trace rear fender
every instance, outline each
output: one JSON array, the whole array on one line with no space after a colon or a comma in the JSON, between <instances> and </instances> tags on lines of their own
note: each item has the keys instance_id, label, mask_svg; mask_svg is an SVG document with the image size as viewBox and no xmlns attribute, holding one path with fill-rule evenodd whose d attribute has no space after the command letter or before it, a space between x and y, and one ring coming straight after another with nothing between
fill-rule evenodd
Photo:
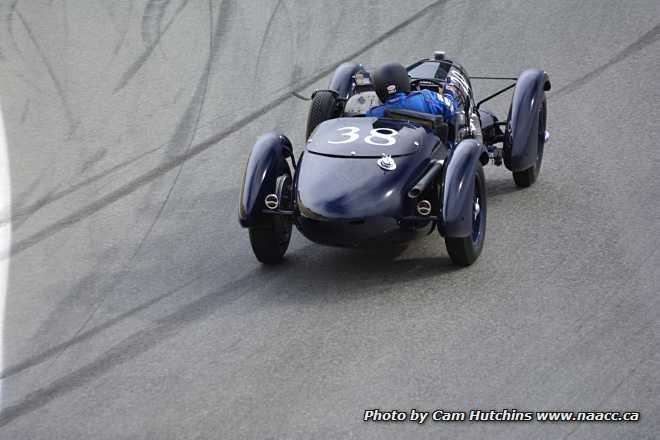
<instances>
[{"instance_id":1,"label":"rear fender","mask_svg":"<svg viewBox=\"0 0 660 440\"><path fill-rule=\"evenodd\" d=\"M519 76L512 99L509 117L505 133L503 147L503 157L505 166L510 170L515 172L527 169L536 163L538 144L538 115L546 90L550 90L550 82L547 73L539 69L527 69Z\"/></svg>"},{"instance_id":2,"label":"rear fender","mask_svg":"<svg viewBox=\"0 0 660 440\"><path fill-rule=\"evenodd\" d=\"M347 98L351 92L352 86L352 78L354 74L360 70L362 66L356 63L343 63L337 67L329 84L328 89L336 92L339 98Z\"/></svg>"},{"instance_id":3,"label":"rear fender","mask_svg":"<svg viewBox=\"0 0 660 440\"><path fill-rule=\"evenodd\" d=\"M265 207L264 200L266 195L275 192L279 161L283 157L291 157L293 151L289 139L279 133L267 133L259 138L252 148L246 167L240 194L239 207L239 221L242 227L255 226L265 215L261 212Z\"/></svg>"},{"instance_id":4,"label":"rear fender","mask_svg":"<svg viewBox=\"0 0 660 440\"><path fill-rule=\"evenodd\" d=\"M439 225L440 232L446 237L465 237L471 234L472 228L472 215L474 176L480 157L484 150L480 144L472 139L465 139L450 152L443 176L443 192L442 221Z\"/></svg>"}]
</instances>

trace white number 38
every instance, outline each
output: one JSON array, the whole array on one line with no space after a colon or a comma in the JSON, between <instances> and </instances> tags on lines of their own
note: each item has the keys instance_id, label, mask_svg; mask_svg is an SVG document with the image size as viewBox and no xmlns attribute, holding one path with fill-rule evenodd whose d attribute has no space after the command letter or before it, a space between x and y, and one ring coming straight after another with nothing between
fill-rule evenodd
<instances>
[{"instance_id":1,"label":"white number 38","mask_svg":"<svg viewBox=\"0 0 660 440\"><path fill-rule=\"evenodd\" d=\"M387 128L378 128L370 130L369 135L364 138L365 142L372 145L385 146L389 146L396 143L396 139L395 136L399 133L396 130ZM345 139L334 141L331 140L327 143L334 144L343 144L356 141L361 136L359 135L360 129L357 127L342 127L337 129L337 131L341 132L340 135L345 137Z\"/></svg>"}]
</instances>

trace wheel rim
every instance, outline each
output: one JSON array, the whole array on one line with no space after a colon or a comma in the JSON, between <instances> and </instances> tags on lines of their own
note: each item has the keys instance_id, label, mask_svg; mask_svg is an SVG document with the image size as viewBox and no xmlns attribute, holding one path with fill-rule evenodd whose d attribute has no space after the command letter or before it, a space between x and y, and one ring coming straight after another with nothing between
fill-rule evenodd
<instances>
[{"instance_id":1,"label":"wheel rim","mask_svg":"<svg viewBox=\"0 0 660 440\"><path fill-rule=\"evenodd\" d=\"M543 157L545 137L546 124L545 111L545 106L544 104L539 112L538 135L538 144L536 165L536 172L538 172L541 166Z\"/></svg>"},{"instance_id":2,"label":"wheel rim","mask_svg":"<svg viewBox=\"0 0 660 440\"><path fill-rule=\"evenodd\" d=\"M287 250L291 238L292 228L292 224L290 220L283 216L273 216L273 226L281 253L283 253ZM289 182L285 182L286 187L283 191L288 194L291 189L291 173L285 161L284 165L281 165L283 173L280 176L285 173L289 178ZM289 209L287 198L282 197L281 199L284 204L284 209Z\"/></svg>"},{"instance_id":3,"label":"wheel rim","mask_svg":"<svg viewBox=\"0 0 660 440\"><path fill-rule=\"evenodd\" d=\"M477 177L475 180L475 185L473 194L472 219L472 240L475 246L478 246L482 238L483 234L483 220L484 212L482 204L482 197L479 179Z\"/></svg>"}]
</instances>

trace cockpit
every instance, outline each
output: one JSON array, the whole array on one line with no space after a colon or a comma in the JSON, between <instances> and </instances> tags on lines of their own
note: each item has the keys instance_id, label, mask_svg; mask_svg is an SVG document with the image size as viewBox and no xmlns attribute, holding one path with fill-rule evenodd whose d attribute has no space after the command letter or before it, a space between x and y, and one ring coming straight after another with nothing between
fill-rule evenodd
<instances>
[{"instance_id":1,"label":"cockpit","mask_svg":"<svg viewBox=\"0 0 660 440\"><path fill-rule=\"evenodd\" d=\"M413 90L428 89L442 94L444 84L451 83L458 95L457 100L459 104L459 109L468 110L470 105L470 85L463 68L448 60L436 57L436 59L426 59L407 67ZM344 116L362 116L372 108L382 104L373 87L370 74L367 70L360 70L353 75L354 86L353 93L346 101L343 112Z\"/></svg>"},{"instance_id":2,"label":"cockpit","mask_svg":"<svg viewBox=\"0 0 660 440\"><path fill-rule=\"evenodd\" d=\"M364 70L356 72L353 78L355 86L353 93L347 101L344 107L344 116L356 116L363 115L372 108L381 105L382 103L374 90L369 71Z\"/></svg>"}]
</instances>

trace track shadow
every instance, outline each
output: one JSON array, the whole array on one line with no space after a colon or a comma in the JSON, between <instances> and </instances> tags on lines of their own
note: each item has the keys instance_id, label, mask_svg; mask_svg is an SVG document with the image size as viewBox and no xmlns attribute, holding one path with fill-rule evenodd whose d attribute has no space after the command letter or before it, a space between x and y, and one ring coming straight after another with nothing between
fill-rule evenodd
<instances>
[{"instance_id":1,"label":"track shadow","mask_svg":"<svg viewBox=\"0 0 660 440\"><path fill-rule=\"evenodd\" d=\"M422 236L404 246L396 246L365 250L337 249L332 249L320 264L310 266L306 265L305 270L309 275L317 279L334 278L339 274L347 277L346 282L353 278L363 280L376 280L384 278L391 278L397 282L405 282L415 278L425 278L437 276L443 273L452 272L460 268L453 264L446 253L443 240L435 230L429 237ZM438 246L433 246L434 256L404 257L403 252L416 253L415 247L427 247L434 240ZM290 265L292 271L295 260L302 259L304 254L293 258Z\"/></svg>"},{"instance_id":2,"label":"track shadow","mask_svg":"<svg viewBox=\"0 0 660 440\"><path fill-rule=\"evenodd\" d=\"M497 198L501 196L511 194L517 192L522 191L522 189L517 187L513 181L513 179L509 176L508 178L494 179L487 179L486 186L487 196L489 201Z\"/></svg>"},{"instance_id":3,"label":"track shadow","mask_svg":"<svg viewBox=\"0 0 660 440\"><path fill-rule=\"evenodd\" d=\"M362 288L395 284L417 279L432 277L457 270L446 256L397 259L406 247L396 247L365 251L332 249L319 255L314 244L297 249L283 264L271 267L257 266L241 277L194 299L168 314L155 320L144 328L119 341L92 361L73 371L32 392L0 411L0 428L16 419L46 405L50 402L86 385L100 376L146 352L176 335L185 328L208 317L224 306L251 292L262 290L265 285L269 286L267 294L261 295L261 299L267 297L274 302L282 301L284 293L287 301L303 302L337 296L347 297L361 295ZM213 271L209 271L168 292L156 297L84 332L72 339L12 366L3 372L3 377L7 377L45 361L69 347L79 344L120 323L130 316L143 311L192 284L202 282L207 286L215 285ZM351 293L344 293L348 287L352 288Z\"/></svg>"},{"instance_id":4,"label":"track shadow","mask_svg":"<svg viewBox=\"0 0 660 440\"><path fill-rule=\"evenodd\" d=\"M4 426L16 419L46 405L50 402L83 386L115 368L135 358L176 335L185 328L207 317L225 305L237 300L250 291L266 284L275 274L261 273L256 269L238 279L227 283L189 302L170 313L154 320L151 324L121 340L90 362L75 370L56 379L47 385L32 392L0 411L0 427ZM90 336L108 327L103 324L88 331L86 338ZM136 313L140 310L133 310L117 318L122 320L131 314ZM213 285L213 274L207 274L207 285ZM81 340L71 340L68 345L79 343ZM42 363L47 354L36 360ZM112 319L110 325L118 323ZM161 297L151 301L159 301Z\"/></svg>"},{"instance_id":5,"label":"track shadow","mask_svg":"<svg viewBox=\"0 0 660 440\"><path fill-rule=\"evenodd\" d=\"M421 280L437 278L439 281L444 276L463 269L453 264L446 252L443 240L436 231L428 237L421 237L405 246L395 246L369 250L359 250L323 247L319 245L313 244L289 253L284 263L278 266L263 268L267 272L275 271L282 274L267 291L259 295L258 299L262 304L281 303L315 303L324 301L357 299L380 294L394 287Z\"/></svg>"},{"instance_id":6,"label":"track shadow","mask_svg":"<svg viewBox=\"0 0 660 440\"><path fill-rule=\"evenodd\" d=\"M318 253L319 246L311 243L293 252L281 265L271 266L257 266L242 279L249 285L254 285L264 282L271 282L279 275L283 276L282 283L288 286L287 291L325 294L328 289L308 289L307 283L319 285L331 284L347 286L358 281L362 287L373 287L382 283L393 284L435 276L460 269L453 265L447 256L413 258L400 260L396 259L408 248L404 246L392 246L369 250L331 249L313 265L306 264L311 256ZM124 322L137 314L144 312L173 296L198 283L213 284L213 274L218 268L212 268L192 277L173 289L151 298L111 318L81 332L69 339L8 366L0 374L0 379L7 379L54 358L69 348L79 345ZM242 283L230 283L216 293L226 292ZM246 261L251 259L252 255L244 255Z\"/></svg>"}]
</instances>

